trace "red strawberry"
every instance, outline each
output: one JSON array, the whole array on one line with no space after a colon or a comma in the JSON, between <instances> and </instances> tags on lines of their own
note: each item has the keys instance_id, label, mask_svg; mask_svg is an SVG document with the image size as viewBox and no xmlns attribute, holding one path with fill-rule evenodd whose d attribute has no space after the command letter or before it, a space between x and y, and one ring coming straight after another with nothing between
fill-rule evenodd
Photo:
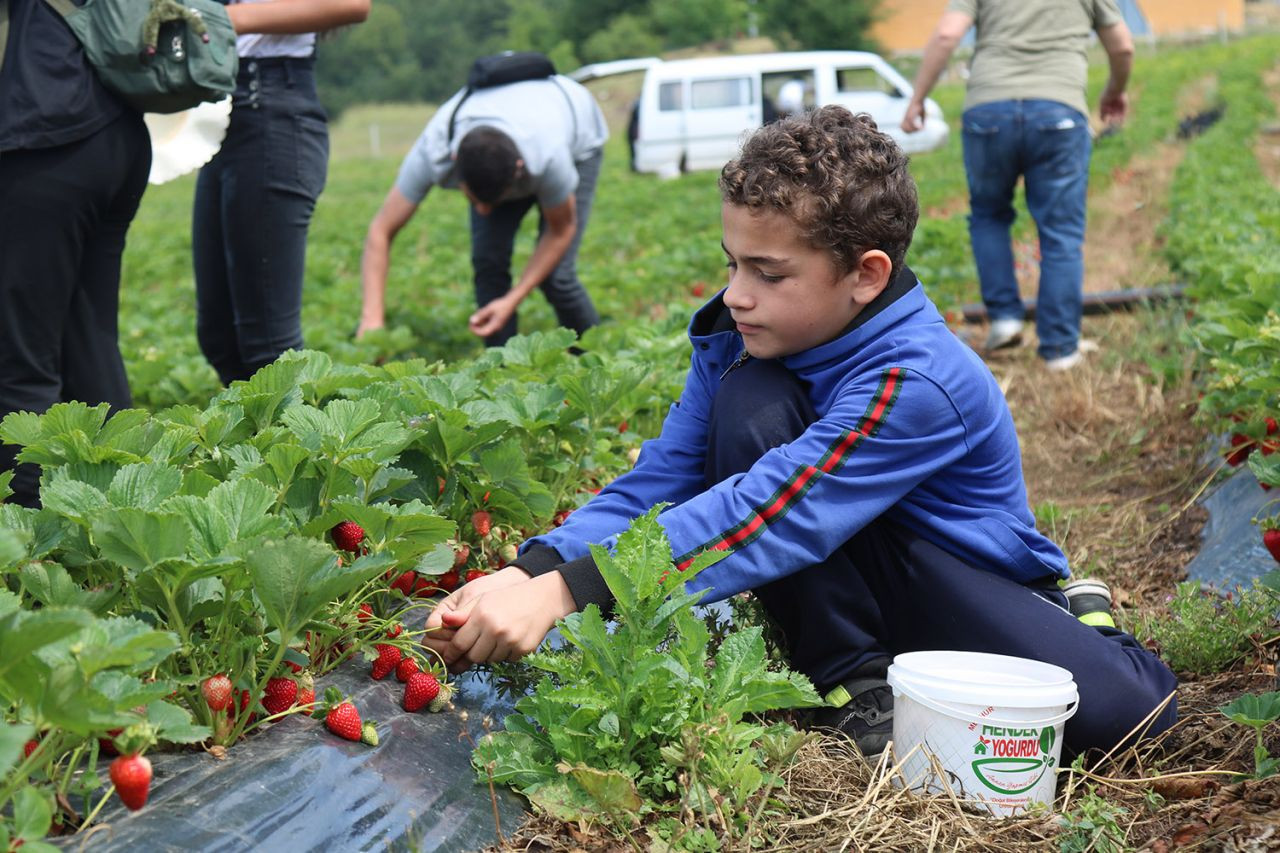
<instances>
[{"instance_id":1,"label":"red strawberry","mask_svg":"<svg viewBox=\"0 0 1280 853\"><path fill-rule=\"evenodd\" d=\"M1231 466L1235 467L1241 465L1247 458L1254 446L1251 439L1247 436L1240 433L1232 434L1230 441L1231 446L1238 449L1232 451L1226 458L1227 463Z\"/></svg>"},{"instance_id":2,"label":"red strawberry","mask_svg":"<svg viewBox=\"0 0 1280 853\"><path fill-rule=\"evenodd\" d=\"M152 777L152 768L148 759L136 753L115 758L109 766L109 776L116 789L116 793L125 806L134 812L142 808L146 802Z\"/></svg>"},{"instance_id":3,"label":"red strawberry","mask_svg":"<svg viewBox=\"0 0 1280 853\"><path fill-rule=\"evenodd\" d=\"M476 533L481 537L488 536L491 530L492 523L490 514L484 510L478 510L472 514L472 525Z\"/></svg>"},{"instance_id":4,"label":"red strawberry","mask_svg":"<svg viewBox=\"0 0 1280 853\"><path fill-rule=\"evenodd\" d=\"M562 525L567 519L573 510L566 509L557 512L553 518L553 525L557 527Z\"/></svg>"},{"instance_id":5,"label":"red strawberry","mask_svg":"<svg viewBox=\"0 0 1280 853\"><path fill-rule=\"evenodd\" d=\"M415 581L412 594L416 597L429 597L440 591L440 590L432 578L423 576L418 576Z\"/></svg>"},{"instance_id":6,"label":"red strawberry","mask_svg":"<svg viewBox=\"0 0 1280 853\"><path fill-rule=\"evenodd\" d=\"M460 582L459 571L452 569L435 578L435 583L443 590L447 592L451 592L457 588Z\"/></svg>"},{"instance_id":7,"label":"red strawberry","mask_svg":"<svg viewBox=\"0 0 1280 853\"><path fill-rule=\"evenodd\" d=\"M39 744L37 740L33 739L28 741L24 744L23 759L29 758L34 751L38 748Z\"/></svg>"},{"instance_id":8,"label":"red strawberry","mask_svg":"<svg viewBox=\"0 0 1280 853\"><path fill-rule=\"evenodd\" d=\"M230 679L224 674L217 674L206 679L200 687L206 702L211 710L215 712L225 711L232 703L232 685Z\"/></svg>"},{"instance_id":9,"label":"red strawberry","mask_svg":"<svg viewBox=\"0 0 1280 853\"><path fill-rule=\"evenodd\" d=\"M283 664L296 674L301 672L303 668L302 665L289 660L284 660Z\"/></svg>"},{"instance_id":10,"label":"red strawberry","mask_svg":"<svg viewBox=\"0 0 1280 853\"><path fill-rule=\"evenodd\" d=\"M406 596L410 596L414 592L416 581L416 573L411 570L403 573L393 581L390 588L398 591Z\"/></svg>"},{"instance_id":11,"label":"red strawberry","mask_svg":"<svg viewBox=\"0 0 1280 853\"><path fill-rule=\"evenodd\" d=\"M440 692L440 686L433 674L429 672L417 672L410 676L407 682L402 704L404 709L409 712L417 712L434 700Z\"/></svg>"},{"instance_id":12,"label":"red strawberry","mask_svg":"<svg viewBox=\"0 0 1280 853\"><path fill-rule=\"evenodd\" d=\"M362 603L358 610L356 618L362 624L368 622L373 616L373 612L371 606L367 603Z\"/></svg>"},{"instance_id":13,"label":"red strawberry","mask_svg":"<svg viewBox=\"0 0 1280 853\"><path fill-rule=\"evenodd\" d=\"M1270 455L1280 449L1280 441L1273 440L1269 441L1265 440L1260 445L1262 455ZM1273 436L1280 432L1280 427L1275 418L1267 417L1265 420L1267 436Z\"/></svg>"},{"instance_id":14,"label":"red strawberry","mask_svg":"<svg viewBox=\"0 0 1280 853\"><path fill-rule=\"evenodd\" d=\"M1276 561L1280 563L1280 529L1274 528L1263 530L1263 541L1264 545Z\"/></svg>"},{"instance_id":15,"label":"red strawberry","mask_svg":"<svg viewBox=\"0 0 1280 853\"><path fill-rule=\"evenodd\" d=\"M350 520L341 522L333 527L330 532L336 546L341 550L352 552L358 552L365 537L365 532L361 526Z\"/></svg>"},{"instance_id":16,"label":"red strawberry","mask_svg":"<svg viewBox=\"0 0 1280 853\"><path fill-rule=\"evenodd\" d=\"M472 569L467 572L465 576L466 582L471 582L487 576L486 572L480 569Z\"/></svg>"},{"instance_id":17,"label":"red strawberry","mask_svg":"<svg viewBox=\"0 0 1280 853\"><path fill-rule=\"evenodd\" d=\"M465 565L470 555L470 548L468 544L462 542L455 551L454 568L459 569Z\"/></svg>"},{"instance_id":18,"label":"red strawberry","mask_svg":"<svg viewBox=\"0 0 1280 853\"><path fill-rule=\"evenodd\" d=\"M362 730L362 723L358 712L354 705L349 702L343 702L336 705L329 710L325 718L325 725L332 732L342 738L353 741L360 741Z\"/></svg>"},{"instance_id":19,"label":"red strawberry","mask_svg":"<svg viewBox=\"0 0 1280 853\"><path fill-rule=\"evenodd\" d=\"M694 297L700 298L704 296L706 287L704 282L699 281L692 285L691 292Z\"/></svg>"},{"instance_id":20,"label":"red strawberry","mask_svg":"<svg viewBox=\"0 0 1280 853\"><path fill-rule=\"evenodd\" d=\"M387 629L385 633L387 637L393 639L399 636L403 630L403 625L400 623L395 623Z\"/></svg>"},{"instance_id":21,"label":"red strawberry","mask_svg":"<svg viewBox=\"0 0 1280 853\"><path fill-rule=\"evenodd\" d=\"M398 647L387 644L377 644L378 657L373 663L371 677L376 680L380 680L390 673L395 671L402 658L402 653Z\"/></svg>"},{"instance_id":22,"label":"red strawberry","mask_svg":"<svg viewBox=\"0 0 1280 853\"><path fill-rule=\"evenodd\" d=\"M263 705L269 715L275 715L283 712L292 707L298 695L298 684L293 679L281 677L273 677L267 681L262 700Z\"/></svg>"},{"instance_id":23,"label":"red strawberry","mask_svg":"<svg viewBox=\"0 0 1280 853\"><path fill-rule=\"evenodd\" d=\"M403 683L407 681L411 675L420 671L419 665L416 659L412 657L404 657L396 667L396 677L398 681Z\"/></svg>"},{"instance_id":24,"label":"red strawberry","mask_svg":"<svg viewBox=\"0 0 1280 853\"><path fill-rule=\"evenodd\" d=\"M304 709L309 709L313 707L315 703L315 693L313 688L299 688L297 699L297 704Z\"/></svg>"},{"instance_id":25,"label":"red strawberry","mask_svg":"<svg viewBox=\"0 0 1280 853\"><path fill-rule=\"evenodd\" d=\"M620 434L628 432L629 427L628 420L623 420L618 427L618 431Z\"/></svg>"}]
</instances>

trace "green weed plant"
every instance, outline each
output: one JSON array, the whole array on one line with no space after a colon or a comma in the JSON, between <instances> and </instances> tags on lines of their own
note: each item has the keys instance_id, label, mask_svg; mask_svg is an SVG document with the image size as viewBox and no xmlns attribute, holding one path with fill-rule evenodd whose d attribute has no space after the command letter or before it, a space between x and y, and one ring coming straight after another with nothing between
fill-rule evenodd
<instances>
[{"instance_id":1,"label":"green weed plant","mask_svg":"<svg viewBox=\"0 0 1280 853\"><path fill-rule=\"evenodd\" d=\"M1133 848L1126 841L1126 833L1119 823L1128 812L1125 808L1110 803L1091 789L1079 802L1076 808L1058 819L1063 829L1058 837L1060 853L1123 853Z\"/></svg>"},{"instance_id":2,"label":"green weed plant","mask_svg":"<svg viewBox=\"0 0 1280 853\"><path fill-rule=\"evenodd\" d=\"M1149 616L1140 620L1136 632L1139 639L1156 643L1162 657L1174 671L1207 674L1221 671L1252 649L1256 638L1265 639L1276 634L1275 616L1278 600L1275 592L1257 581L1249 588L1238 587L1224 596L1211 587L1203 588L1198 581L1180 583L1167 603L1170 617Z\"/></svg>"},{"instance_id":3,"label":"green weed plant","mask_svg":"<svg viewBox=\"0 0 1280 853\"><path fill-rule=\"evenodd\" d=\"M653 509L619 538L615 554L593 545L593 554L616 601L612 625L594 604L558 623L568 650L535 653L526 661L544 674L532 694L518 701L502 732L492 733L480 741L472 759L481 779L512 785L539 810L566 821L595 820L632 839L642 820L653 820L652 831L673 849L717 849L720 834L726 844L747 845L765 831L758 817L781 770L807 738L785 724L766 725L756 716L775 709L822 704L812 685L799 673L768 668L764 638L758 626L733 632L711 653L709 628L691 609L703 594L686 592L685 583L724 555L707 552L682 573L671 568L671 550Z\"/></svg>"}]
</instances>

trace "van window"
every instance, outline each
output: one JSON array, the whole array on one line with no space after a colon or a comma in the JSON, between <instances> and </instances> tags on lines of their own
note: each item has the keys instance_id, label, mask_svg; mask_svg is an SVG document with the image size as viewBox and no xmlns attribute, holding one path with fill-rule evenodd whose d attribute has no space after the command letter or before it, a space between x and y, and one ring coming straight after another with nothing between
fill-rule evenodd
<instances>
[{"instance_id":1,"label":"van window","mask_svg":"<svg viewBox=\"0 0 1280 853\"><path fill-rule=\"evenodd\" d=\"M680 81L660 83L658 94L658 107L660 111L679 111L682 107L682 85Z\"/></svg>"},{"instance_id":2,"label":"van window","mask_svg":"<svg viewBox=\"0 0 1280 853\"><path fill-rule=\"evenodd\" d=\"M897 97L902 97L902 93L891 83L872 68L863 66L837 69L837 89L841 93L878 92L884 93Z\"/></svg>"},{"instance_id":3,"label":"van window","mask_svg":"<svg viewBox=\"0 0 1280 853\"><path fill-rule=\"evenodd\" d=\"M693 81L691 88L691 109L712 109L748 105L753 102L751 79L747 77Z\"/></svg>"}]
</instances>

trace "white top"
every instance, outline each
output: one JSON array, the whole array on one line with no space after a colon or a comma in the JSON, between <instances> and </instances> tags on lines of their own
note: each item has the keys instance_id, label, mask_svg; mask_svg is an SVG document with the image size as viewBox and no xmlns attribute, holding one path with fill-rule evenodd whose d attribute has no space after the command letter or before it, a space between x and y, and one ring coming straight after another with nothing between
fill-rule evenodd
<instances>
[{"instance_id":1,"label":"white top","mask_svg":"<svg viewBox=\"0 0 1280 853\"><path fill-rule=\"evenodd\" d=\"M237 52L240 57L247 58L282 57L304 58L313 55L316 37L314 32L295 34L246 34L237 36ZM270 2L270 0L230 0L231 4L241 3Z\"/></svg>"},{"instance_id":2,"label":"white top","mask_svg":"<svg viewBox=\"0 0 1280 853\"><path fill-rule=\"evenodd\" d=\"M409 202L420 203L432 186L458 188L458 177L453 158L463 137L473 128L487 126L501 131L513 140L525 165L525 174L500 200L534 196L543 209L562 204L578 186L576 163L592 157L608 139L608 129L602 112L589 91L579 83L559 75L552 79L531 80L473 91L457 110L453 138L449 139L448 124L466 89L459 91L438 109L401 165L396 186Z\"/></svg>"}]
</instances>

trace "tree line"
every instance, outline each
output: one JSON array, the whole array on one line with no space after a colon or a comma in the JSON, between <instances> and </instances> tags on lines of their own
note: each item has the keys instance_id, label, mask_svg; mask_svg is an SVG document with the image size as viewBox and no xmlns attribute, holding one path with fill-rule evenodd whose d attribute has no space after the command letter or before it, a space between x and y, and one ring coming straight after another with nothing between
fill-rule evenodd
<instances>
[{"instance_id":1,"label":"tree line","mask_svg":"<svg viewBox=\"0 0 1280 853\"><path fill-rule=\"evenodd\" d=\"M321 96L333 116L354 103L419 101L440 102L462 86L473 58L502 50L538 50L548 54L563 73L587 63L645 56L747 36L767 36L784 49L875 49L868 33L879 0L626 0L375 0L369 18L362 24L333 34L320 43L318 70Z\"/></svg>"}]
</instances>

